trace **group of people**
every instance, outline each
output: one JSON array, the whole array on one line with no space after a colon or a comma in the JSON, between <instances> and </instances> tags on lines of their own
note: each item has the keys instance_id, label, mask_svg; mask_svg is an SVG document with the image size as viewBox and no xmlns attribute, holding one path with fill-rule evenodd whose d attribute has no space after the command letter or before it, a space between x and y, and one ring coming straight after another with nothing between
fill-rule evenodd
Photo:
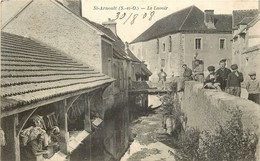
<instances>
[{"instance_id":1,"label":"group of people","mask_svg":"<svg viewBox=\"0 0 260 161\"><path fill-rule=\"evenodd\" d=\"M193 70L189 68L186 64L181 65L184 69L182 81L184 82L186 81L195 80L200 82L204 84L204 88L220 90L228 93L235 96L241 96L241 84L244 80L243 74L242 73L238 71L238 65L236 64L232 64L230 68L231 68L231 70L227 68L226 67L226 60L224 59L219 62L220 68L215 71L215 67L213 66L208 66L208 68L207 68L209 72L208 76L204 78L204 71L203 66L200 60L195 59L194 63L194 67ZM259 103L260 88L260 83L256 78L256 73L257 72L253 71L249 73L250 80L246 83L246 88L249 94L248 99L253 101L257 103ZM159 77L159 81L164 87L165 89L165 83L167 75L162 69L161 71L158 75ZM182 88L181 87L180 91L184 89Z\"/></svg>"}]
</instances>

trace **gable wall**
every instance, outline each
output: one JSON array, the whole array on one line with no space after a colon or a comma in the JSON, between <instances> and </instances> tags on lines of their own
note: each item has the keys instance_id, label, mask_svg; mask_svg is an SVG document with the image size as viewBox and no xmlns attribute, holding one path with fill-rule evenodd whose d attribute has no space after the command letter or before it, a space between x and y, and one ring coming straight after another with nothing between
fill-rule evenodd
<instances>
[{"instance_id":1,"label":"gable wall","mask_svg":"<svg viewBox=\"0 0 260 161\"><path fill-rule=\"evenodd\" d=\"M101 64L101 36L97 35L95 31L85 24L76 19L72 14L66 11L56 4L48 0L35 0L4 28L3 31L27 37L31 37L35 39L45 43L50 46L62 51L72 56L80 62L83 62L88 64L100 71L102 71Z\"/></svg>"}]
</instances>

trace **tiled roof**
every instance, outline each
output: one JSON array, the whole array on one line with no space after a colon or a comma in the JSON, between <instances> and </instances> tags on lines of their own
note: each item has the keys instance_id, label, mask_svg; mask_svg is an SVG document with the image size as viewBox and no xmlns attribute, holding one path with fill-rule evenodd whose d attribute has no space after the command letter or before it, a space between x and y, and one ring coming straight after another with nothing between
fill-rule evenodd
<instances>
[{"instance_id":1,"label":"tiled roof","mask_svg":"<svg viewBox=\"0 0 260 161\"><path fill-rule=\"evenodd\" d=\"M258 45L257 45L247 48L243 53L243 54L247 54L255 51L259 51L260 49L260 44Z\"/></svg>"},{"instance_id":2,"label":"tiled roof","mask_svg":"<svg viewBox=\"0 0 260 161\"><path fill-rule=\"evenodd\" d=\"M64 54L42 44L28 38L7 33L1 31L1 107L2 111L8 111L32 103L56 97L86 89L96 87L104 84L111 83L113 79L92 69L87 64L80 64Z\"/></svg>"},{"instance_id":3,"label":"tiled roof","mask_svg":"<svg viewBox=\"0 0 260 161\"><path fill-rule=\"evenodd\" d=\"M254 17L244 17L238 24L242 25L246 25L254 19Z\"/></svg>"},{"instance_id":4,"label":"tiled roof","mask_svg":"<svg viewBox=\"0 0 260 161\"><path fill-rule=\"evenodd\" d=\"M258 13L258 9L252 9L250 10L234 10L233 12L232 27L234 29L236 29L238 24L246 17L255 17Z\"/></svg>"},{"instance_id":5,"label":"tiled roof","mask_svg":"<svg viewBox=\"0 0 260 161\"><path fill-rule=\"evenodd\" d=\"M243 19L242 20L239 24L241 24L246 25L238 29L237 33L233 35L233 39L237 38L239 34L240 35L242 33L246 33L243 31L245 31L249 28L255 25L260 19L260 14L257 14L254 18L250 17L251 18L247 17L246 17Z\"/></svg>"},{"instance_id":6,"label":"tiled roof","mask_svg":"<svg viewBox=\"0 0 260 161\"><path fill-rule=\"evenodd\" d=\"M149 28L139 36L133 41L130 43L134 43L143 41L147 41L152 39L161 37L178 32L205 32L209 33L224 32L231 33L232 31L232 15L214 15L214 21L216 29L208 29L204 22L204 12L195 6L191 6L171 14L157 21Z\"/></svg>"},{"instance_id":7,"label":"tiled roof","mask_svg":"<svg viewBox=\"0 0 260 161\"><path fill-rule=\"evenodd\" d=\"M141 63L141 69L143 73L144 71L145 75L151 76L152 74L152 73L147 67L144 63Z\"/></svg>"},{"instance_id":8,"label":"tiled roof","mask_svg":"<svg viewBox=\"0 0 260 161\"><path fill-rule=\"evenodd\" d=\"M128 49L127 48L127 52L128 56L132 58L132 61L140 63L142 62Z\"/></svg>"},{"instance_id":9,"label":"tiled roof","mask_svg":"<svg viewBox=\"0 0 260 161\"><path fill-rule=\"evenodd\" d=\"M117 52L114 52L115 56L120 59L130 59L125 52L124 49L125 46L123 41L117 36L108 28L106 28L106 27L102 25L89 20L90 19L88 19L84 17L82 17L84 20L90 23L104 33L110 37L114 40L115 40L113 43L114 50Z\"/></svg>"}]
</instances>

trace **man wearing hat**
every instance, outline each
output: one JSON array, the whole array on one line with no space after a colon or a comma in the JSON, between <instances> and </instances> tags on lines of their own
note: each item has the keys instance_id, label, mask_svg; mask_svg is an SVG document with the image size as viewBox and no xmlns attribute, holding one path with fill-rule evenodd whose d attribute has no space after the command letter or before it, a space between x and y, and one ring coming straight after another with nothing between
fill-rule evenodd
<instances>
[{"instance_id":1,"label":"man wearing hat","mask_svg":"<svg viewBox=\"0 0 260 161\"><path fill-rule=\"evenodd\" d=\"M178 84L177 86L178 90L176 91L180 92L184 90L184 85L185 81L188 81L193 80L192 74L192 70L189 68L188 67L186 64L183 64L182 67L184 69L183 76L177 83Z\"/></svg>"},{"instance_id":2,"label":"man wearing hat","mask_svg":"<svg viewBox=\"0 0 260 161\"><path fill-rule=\"evenodd\" d=\"M214 66L210 66L209 65L208 70L210 74L206 77L204 84L204 88L214 89L221 90L220 85L220 80L219 76L217 76L215 72L215 68Z\"/></svg>"},{"instance_id":3,"label":"man wearing hat","mask_svg":"<svg viewBox=\"0 0 260 161\"><path fill-rule=\"evenodd\" d=\"M224 91L225 91L227 80L229 73L231 73L231 70L227 68L226 67L226 61L227 60L223 59L219 62L220 67L216 72L216 76L217 74L220 78L220 84L221 84L220 86L223 92Z\"/></svg>"},{"instance_id":4,"label":"man wearing hat","mask_svg":"<svg viewBox=\"0 0 260 161\"><path fill-rule=\"evenodd\" d=\"M257 79L256 81L256 72L254 71L250 71L248 75L250 76L250 80L247 82L246 87L247 90L249 94L248 97L249 100L251 100L256 103L260 104L260 83Z\"/></svg>"},{"instance_id":5,"label":"man wearing hat","mask_svg":"<svg viewBox=\"0 0 260 161\"><path fill-rule=\"evenodd\" d=\"M241 82L243 82L243 74L240 72L238 72L238 68L237 64L232 64L231 67L232 71L228 76L226 88L227 88L227 92L232 95L237 96L239 96L240 98L241 92Z\"/></svg>"}]
</instances>

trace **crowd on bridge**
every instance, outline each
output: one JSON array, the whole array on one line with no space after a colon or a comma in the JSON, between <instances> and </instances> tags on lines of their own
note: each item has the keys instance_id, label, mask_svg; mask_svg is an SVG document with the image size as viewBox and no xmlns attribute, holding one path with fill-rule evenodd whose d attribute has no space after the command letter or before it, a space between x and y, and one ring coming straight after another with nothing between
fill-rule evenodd
<instances>
[{"instance_id":1,"label":"crowd on bridge","mask_svg":"<svg viewBox=\"0 0 260 161\"><path fill-rule=\"evenodd\" d=\"M203 88L210 89L214 89L228 93L232 95L240 97L241 95L241 84L244 80L244 76L243 76L242 72L238 71L238 66L237 64L233 64L230 66L231 70L230 69L226 67L226 60L224 59L219 61L219 69L215 70L215 66L208 66L207 68L209 73L205 78L204 75L203 63L201 60L195 59L194 61L194 65L193 69L189 68L186 64L183 64L182 67L184 70L183 74L180 80L182 82L176 84L182 84L177 88L179 92L184 90L184 85L185 81L189 81L194 80L203 83ZM256 72L252 71L248 74L250 78L249 80L246 84L245 87L248 93L248 99L257 103L260 104L260 82L258 79L257 81ZM161 72L158 74L159 80L159 84L162 85L162 89L166 89L166 85L165 85L167 74L161 68Z\"/></svg>"}]
</instances>

